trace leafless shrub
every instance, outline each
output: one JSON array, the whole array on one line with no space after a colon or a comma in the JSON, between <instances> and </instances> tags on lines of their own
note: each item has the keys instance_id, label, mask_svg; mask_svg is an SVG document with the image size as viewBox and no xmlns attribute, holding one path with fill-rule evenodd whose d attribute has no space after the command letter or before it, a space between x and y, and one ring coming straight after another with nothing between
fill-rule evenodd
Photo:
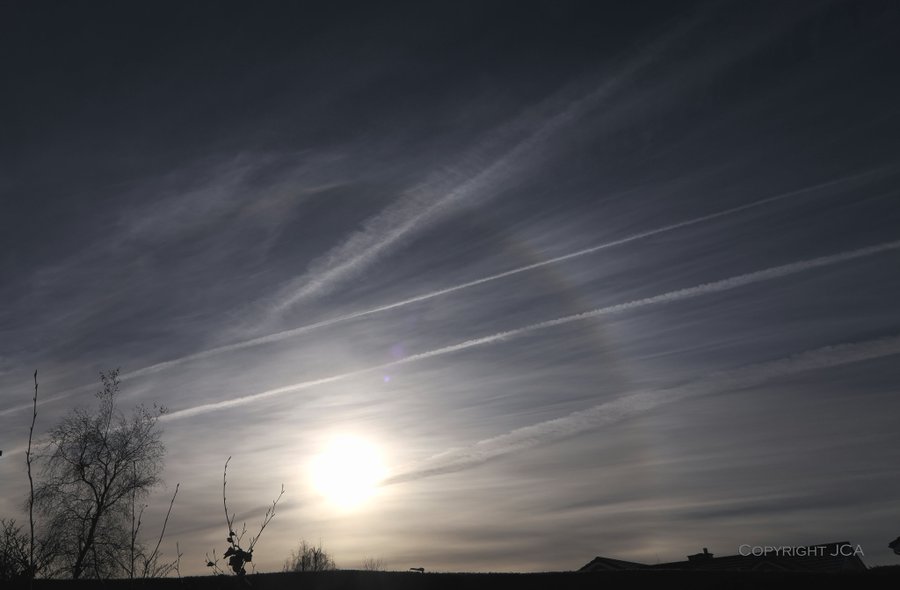
<instances>
[{"instance_id":1,"label":"leafless shrub","mask_svg":"<svg viewBox=\"0 0 900 590\"><path fill-rule=\"evenodd\" d=\"M129 578L152 578L165 577L179 568L180 550L176 543L176 559L171 561L163 561L160 548L180 485L178 483L173 494L156 543L151 552L139 541L140 531L143 521L143 514L148 505L143 503L138 511L136 505L136 493L132 493L131 514L131 527L129 553L130 557L129 563L121 563L122 568L126 571Z\"/></svg>"},{"instance_id":2,"label":"leafless shrub","mask_svg":"<svg viewBox=\"0 0 900 590\"><path fill-rule=\"evenodd\" d=\"M27 577L30 568L29 553L29 536L22 531L22 527L17 525L14 519L0 519L0 580L7 581Z\"/></svg>"},{"instance_id":3,"label":"leafless shrub","mask_svg":"<svg viewBox=\"0 0 900 590\"><path fill-rule=\"evenodd\" d=\"M292 551L289 557L284 563L283 570L285 572L328 571L337 569L335 562L329 554L322 548L321 543L317 546L301 539L297 550Z\"/></svg>"},{"instance_id":4,"label":"leafless shrub","mask_svg":"<svg viewBox=\"0 0 900 590\"><path fill-rule=\"evenodd\" d=\"M362 567L363 571L384 571L386 568L386 564L384 560L380 558L375 558L369 557L364 560Z\"/></svg>"},{"instance_id":5,"label":"leafless shrub","mask_svg":"<svg viewBox=\"0 0 900 590\"><path fill-rule=\"evenodd\" d=\"M241 533L236 533L234 529L235 514L228 514L226 490L227 482L227 466L231 459L230 455L226 461L223 473L223 505L225 513L228 533L227 541L229 545L221 559L228 558L228 566L235 575L243 576L246 572L245 564L251 563L254 549L263 531L275 516L277 504L285 493L283 483L279 495L274 499L264 515L259 531L255 536L251 536L247 548L242 548L241 543L247 531L246 522L243 523ZM207 553L207 566L213 569L215 574L224 574L224 570L219 565L219 558L213 549L212 559Z\"/></svg>"},{"instance_id":6,"label":"leafless shrub","mask_svg":"<svg viewBox=\"0 0 900 590\"><path fill-rule=\"evenodd\" d=\"M0 519L0 580L25 579L37 577L53 577L60 574L57 557L59 552L55 537L51 533L38 531L34 539L33 562L30 556L31 538L14 519Z\"/></svg>"}]
</instances>

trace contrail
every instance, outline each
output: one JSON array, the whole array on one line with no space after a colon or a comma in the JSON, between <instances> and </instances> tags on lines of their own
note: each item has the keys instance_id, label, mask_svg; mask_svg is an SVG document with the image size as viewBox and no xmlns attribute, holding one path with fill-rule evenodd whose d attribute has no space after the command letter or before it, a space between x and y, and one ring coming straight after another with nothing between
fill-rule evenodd
<instances>
[{"instance_id":1,"label":"contrail","mask_svg":"<svg viewBox=\"0 0 900 590\"><path fill-rule=\"evenodd\" d=\"M854 250L800 261L669 292L540 322L412 355L402 359L324 378L302 382L224 401L200 405L169 413L164 419L171 420L246 404L259 400L349 378L373 371L378 371L517 337L542 329L634 309L690 299L700 296L734 289L751 284L758 283L881 253L900 249L900 240L897 240Z\"/></svg>"},{"instance_id":2,"label":"contrail","mask_svg":"<svg viewBox=\"0 0 900 590\"><path fill-rule=\"evenodd\" d=\"M479 441L471 445L443 452L386 479L382 485L390 485L473 468L497 457L613 424L663 405L688 398L756 386L776 378L893 355L900 354L900 335L880 339L824 347L779 360L752 365L711 375L707 378L684 385L667 389L640 391L558 418L519 428L497 436Z\"/></svg>"},{"instance_id":3,"label":"contrail","mask_svg":"<svg viewBox=\"0 0 900 590\"><path fill-rule=\"evenodd\" d=\"M618 240L469 282L414 297L401 301L295 328L209 349L120 374L120 378L125 379L143 376L191 361L205 358L222 353L262 344L281 341L315 329L419 302L545 266L593 253L604 249L686 227L808 192L862 178L883 171L886 167L774 196L726 210L643 232ZM507 159L516 155L517 148L523 154L560 126L579 116L584 109L594 108L598 99L605 93L611 92L624 74L621 74L592 93L570 104L569 109L560 112L546 121L544 126L506 154ZM699 19L695 19L656 43L653 51L646 51L632 62L628 71L637 71L652 61L655 54L696 25ZM40 405L64 399L70 395L92 390L96 385L88 384L60 392L58 395L38 401ZM398 221L399 210L384 211L383 217L387 222L385 232L402 229L402 219ZM484 175L499 174L509 163L508 159L504 165L489 166L475 176L484 180ZM0 410L0 417L29 409L30 403ZM364 256L369 247L380 248L376 245L357 243L358 249ZM355 259L351 257L343 262L332 260L337 253L336 249L328 259L338 265L344 265ZM363 263L363 258L357 258L351 266ZM449 192L462 190L462 184ZM338 274L349 271L347 267ZM473 186L464 182L469 189Z\"/></svg>"},{"instance_id":4,"label":"contrail","mask_svg":"<svg viewBox=\"0 0 900 590\"><path fill-rule=\"evenodd\" d=\"M439 219L456 205L478 197L483 201L499 193L499 188L520 170L529 157L533 157L538 148L568 123L577 118L591 106L615 87L619 80L615 78L598 91L573 103L567 108L551 117L533 132L502 155L456 186L442 187L439 178L428 182L422 187L411 192L367 221L363 229L352 234L341 244L326 254L305 273L283 289L273 307L275 313L282 312L303 299L328 293L341 281L356 274L365 266L386 255L400 243ZM434 192L446 193L437 198L431 198Z\"/></svg>"},{"instance_id":5,"label":"contrail","mask_svg":"<svg viewBox=\"0 0 900 590\"><path fill-rule=\"evenodd\" d=\"M752 202L679 222L651 229L570 253L459 284L368 309L359 311L294 328L225 345L144 367L121 375L122 379L137 377L155 373L180 364L246 348L286 340L317 329L403 307L530 271L592 254L607 249L725 217L773 203L849 183L884 172L885 168L879 168L760 199Z\"/></svg>"},{"instance_id":6,"label":"contrail","mask_svg":"<svg viewBox=\"0 0 900 590\"><path fill-rule=\"evenodd\" d=\"M308 271L281 290L271 309L276 314L305 298L324 294L369 264L387 254L404 240L442 217L454 206L478 197L481 203L499 193L515 175L533 164L550 140L592 111L605 107L602 121L616 122L621 115L616 108L630 104L629 97L618 95L661 56L667 54L708 21L713 11L710 5L702 12L669 29L653 42L641 45L638 50L624 57L623 63L592 90L558 109L554 103L564 100L569 92L561 91L537 109L556 111L536 123L532 114L524 114L492 134L485 143L510 142L510 148L488 163L463 174L466 180L456 183L434 178L368 220L363 229L354 233L319 259ZM799 11L782 23L783 28L770 29L767 35L738 38L728 51L707 60L699 60L689 71L680 73L674 92L684 91L690 74L692 80L708 80L709 76L724 69L760 48L769 40L781 34L807 11ZM430 196L435 192L441 194L436 199ZM474 158L479 159L476 148Z\"/></svg>"},{"instance_id":7,"label":"contrail","mask_svg":"<svg viewBox=\"0 0 900 590\"><path fill-rule=\"evenodd\" d=\"M532 127L531 131L491 162L466 175L467 179L454 185L441 179L433 179L418 190L411 192L367 221L363 229L352 234L341 244L333 248L312 268L283 289L273 307L274 312L281 312L305 298L326 293L339 282L357 273L360 269L387 254L402 241L443 217L454 206L477 197L483 201L496 195L505 184L540 154L540 148L566 128L606 102L643 70L683 38L703 20L698 16L667 32L657 40L645 46L594 89L535 124L532 114L523 115L494 134L488 141L509 141L509 135L520 135L522 128ZM558 102L563 91L547 103ZM432 199L433 192L444 193Z\"/></svg>"}]
</instances>

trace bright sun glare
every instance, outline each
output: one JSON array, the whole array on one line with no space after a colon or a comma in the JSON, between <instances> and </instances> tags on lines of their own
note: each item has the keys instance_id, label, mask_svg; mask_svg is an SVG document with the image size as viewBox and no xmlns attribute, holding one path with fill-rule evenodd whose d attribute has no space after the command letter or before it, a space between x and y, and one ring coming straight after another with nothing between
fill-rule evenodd
<instances>
[{"instance_id":1,"label":"bright sun glare","mask_svg":"<svg viewBox=\"0 0 900 590\"><path fill-rule=\"evenodd\" d=\"M342 509L351 509L362 505L376 493L379 483L384 479L386 472L378 449L370 443L357 437L340 437L332 440L319 455L314 458L311 465L312 482L316 490L323 495L326 499Z\"/></svg>"}]
</instances>

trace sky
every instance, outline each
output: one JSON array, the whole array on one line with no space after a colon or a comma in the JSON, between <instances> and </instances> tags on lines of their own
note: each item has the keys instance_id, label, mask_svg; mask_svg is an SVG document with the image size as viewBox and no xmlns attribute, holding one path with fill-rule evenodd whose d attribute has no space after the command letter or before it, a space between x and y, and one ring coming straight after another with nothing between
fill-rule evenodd
<instances>
[{"instance_id":1,"label":"sky","mask_svg":"<svg viewBox=\"0 0 900 590\"><path fill-rule=\"evenodd\" d=\"M253 556L258 571L276 571L302 538L322 545L344 569L379 557L390 570L423 567L430 571L535 571L576 569L598 555L650 563L676 561L707 546L713 554L735 555L740 545L805 545L846 540L861 547L868 565L898 563L886 545L900 533L900 208L900 8L893 2L462 2L424 3L7 3L0 28L4 89L0 99L0 515L22 518L33 371L39 370L38 440L73 407L91 407L100 370L121 369L121 406L164 404L165 482L150 495L148 536L155 535L176 484L181 484L163 546L165 558L182 549L181 574L206 574L204 554L225 549L221 481L227 457L229 506L252 532L283 483L285 493Z\"/></svg>"}]
</instances>

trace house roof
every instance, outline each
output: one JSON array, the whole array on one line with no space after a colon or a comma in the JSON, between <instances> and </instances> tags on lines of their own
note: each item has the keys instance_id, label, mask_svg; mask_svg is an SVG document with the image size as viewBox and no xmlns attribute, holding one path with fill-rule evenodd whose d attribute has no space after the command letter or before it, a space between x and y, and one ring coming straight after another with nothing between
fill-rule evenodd
<instances>
[{"instance_id":1,"label":"house roof","mask_svg":"<svg viewBox=\"0 0 900 590\"><path fill-rule=\"evenodd\" d=\"M590 562L578 570L587 572L596 571L616 571L642 569L650 569L651 566L635 562L607 558L598 556Z\"/></svg>"},{"instance_id":2,"label":"house roof","mask_svg":"<svg viewBox=\"0 0 900 590\"><path fill-rule=\"evenodd\" d=\"M734 555L719 557L706 553L693 555L689 560L650 565L601 557L597 557L578 571L610 571L634 569L671 569L701 571L796 571L831 572L864 571L866 567L862 560L854 551L855 547L848 542L844 541L796 548L792 551L772 551L757 555Z\"/></svg>"}]
</instances>

